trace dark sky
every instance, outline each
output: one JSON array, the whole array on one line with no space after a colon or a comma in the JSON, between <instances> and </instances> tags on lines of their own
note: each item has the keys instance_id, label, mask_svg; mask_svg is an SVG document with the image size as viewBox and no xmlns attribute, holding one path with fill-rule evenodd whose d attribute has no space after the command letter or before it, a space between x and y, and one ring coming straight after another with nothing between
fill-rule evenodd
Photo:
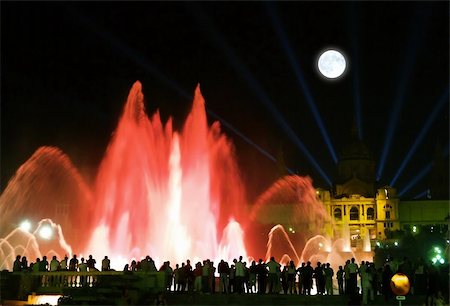
<instances>
[{"instance_id":1,"label":"dark sky","mask_svg":"<svg viewBox=\"0 0 450 306\"><path fill-rule=\"evenodd\" d=\"M148 114L160 109L164 121L173 115L176 128L180 129L192 103L187 96L192 94L197 83L201 85L208 109L218 115L275 158L282 152L287 167L313 178L315 187L326 186L326 181L289 134L288 127L332 180L335 173L335 164L294 70L299 70L337 155L350 140L352 126L357 117L361 118L361 133L379 166L388 133L392 133L392 140L378 185L389 184L430 117L429 126L394 187L401 189L431 161L437 144L447 149L446 158L448 165L449 115L448 95L440 108L436 108L439 98L448 90L449 78L449 2L281 2L276 5L259 2L164 2L1 2L1 190L17 169L41 145L54 145L65 151L88 181L92 181L118 119L130 87L137 80L142 81ZM266 189L277 177L277 165L228 128L223 131L235 142L239 162L251 199ZM344 77L331 82L319 76L315 67L319 52L330 47L336 47L344 53L349 65ZM407 195L414 196L429 187L425 176ZM277 27L286 39L283 46ZM292 57L287 56L285 45L290 47ZM356 101L360 102L360 112L356 111Z\"/></svg>"}]
</instances>

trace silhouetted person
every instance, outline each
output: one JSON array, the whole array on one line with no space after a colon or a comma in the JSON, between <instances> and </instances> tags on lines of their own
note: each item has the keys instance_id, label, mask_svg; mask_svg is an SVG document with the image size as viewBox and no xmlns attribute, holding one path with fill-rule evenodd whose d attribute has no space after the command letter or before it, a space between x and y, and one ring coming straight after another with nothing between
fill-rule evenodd
<instances>
[{"instance_id":1,"label":"silhouetted person","mask_svg":"<svg viewBox=\"0 0 450 306\"><path fill-rule=\"evenodd\" d=\"M52 258L51 262L50 260L50 272L56 272L60 270L60 265L59 261L58 261L56 256L54 255ZM50 279L50 284L53 286L55 286L58 282L59 277L57 276L51 276Z\"/></svg>"},{"instance_id":2,"label":"silhouetted person","mask_svg":"<svg viewBox=\"0 0 450 306\"><path fill-rule=\"evenodd\" d=\"M256 293L256 281L257 269L256 262L254 261L252 261L251 265L248 270L249 276L249 292L252 293Z\"/></svg>"},{"instance_id":3,"label":"silhouetted person","mask_svg":"<svg viewBox=\"0 0 450 306\"><path fill-rule=\"evenodd\" d=\"M366 267L361 273L361 283L362 287L363 303L365 305L367 305L369 297L372 302L374 299L374 292L372 284L373 279L372 268L371 266L366 266Z\"/></svg>"},{"instance_id":4,"label":"silhouetted person","mask_svg":"<svg viewBox=\"0 0 450 306\"><path fill-rule=\"evenodd\" d=\"M281 265L277 262L276 262L274 257L271 257L270 261L267 263L268 271L269 269L268 277L269 289L269 293L273 293L274 291L278 290L279 276L279 270Z\"/></svg>"},{"instance_id":5,"label":"silhouetted person","mask_svg":"<svg viewBox=\"0 0 450 306\"><path fill-rule=\"evenodd\" d=\"M18 272L22 271L21 259L21 255L17 255L16 258L16 259L13 264L13 272Z\"/></svg>"},{"instance_id":6,"label":"silhouetted person","mask_svg":"<svg viewBox=\"0 0 450 306\"><path fill-rule=\"evenodd\" d=\"M304 294L307 295L311 295L312 281L313 273L314 271L311 265L311 263L312 262L308 261L304 269L304 284L303 282L304 290Z\"/></svg>"},{"instance_id":7,"label":"silhouetted person","mask_svg":"<svg viewBox=\"0 0 450 306\"><path fill-rule=\"evenodd\" d=\"M79 268L79 272L86 272L88 271L88 267L86 263L84 258L81 258L81 261L78 267ZM80 279L81 286L87 286L87 276L81 276Z\"/></svg>"},{"instance_id":8,"label":"silhouetted person","mask_svg":"<svg viewBox=\"0 0 450 306\"><path fill-rule=\"evenodd\" d=\"M39 264L39 270L40 272L44 272L48 271L48 263L47 258L48 257L44 256L43 257Z\"/></svg>"},{"instance_id":9,"label":"silhouetted person","mask_svg":"<svg viewBox=\"0 0 450 306\"><path fill-rule=\"evenodd\" d=\"M211 292L212 293L214 294L216 290L216 286L215 277L216 268L214 267L214 263L215 262L211 261L210 266L209 277L209 281Z\"/></svg>"},{"instance_id":10,"label":"silhouetted person","mask_svg":"<svg viewBox=\"0 0 450 306\"><path fill-rule=\"evenodd\" d=\"M316 267L314 270L313 278L314 277L316 281L317 294L319 295L323 295L324 291L324 286L322 286L322 282L324 284L325 282L323 272L322 264L319 262L318 262Z\"/></svg>"},{"instance_id":11,"label":"silhouetted person","mask_svg":"<svg viewBox=\"0 0 450 306\"><path fill-rule=\"evenodd\" d=\"M219 292L222 293L228 293L229 281L229 266L227 262L226 262L222 259L218 266L218 272L220 277L219 282Z\"/></svg>"},{"instance_id":12,"label":"silhouetted person","mask_svg":"<svg viewBox=\"0 0 450 306\"><path fill-rule=\"evenodd\" d=\"M333 295L333 292L332 279L334 275L334 272L330 265L330 263L327 263L324 269L325 284L326 294L329 295Z\"/></svg>"},{"instance_id":13,"label":"silhouetted person","mask_svg":"<svg viewBox=\"0 0 450 306\"><path fill-rule=\"evenodd\" d=\"M300 267L297 270L297 272L299 276L298 286L299 294L301 295L305 295L305 288L304 284L305 280L304 281L305 275L304 276L305 270L305 262L302 262Z\"/></svg>"},{"instance_id":14,"label":"silhouetted person","mask_svg":"<svg viewBox=\"0 0 450 306\"><path fill-rule=\"evenodd\" d=\"M26 256L23 256L21 262L21 270L23 271L27 271L29 267L28 266L28 262Z\"/></svg>"},{"instance_id":15,"label":"silhouetted person","mask_svg":"<svg viewBox=\"0 0 450 306\"><path fill-rule=\"evenodd\" d=\"M193 271L195 279L194 284L194 291L199 293L200 292L202 291L202 266L200 262L199 261L196 265L194 270Z\"/></svg>"},{"instance_id":16,"label":"silhouetted person","mask_svg":"<svg viewBox=\"0 0 450 306\"><path fill-rule=\"evenodd\" d=\"M51 262L50 260L50 270L51 272L55 272L59 270L60 265L59 261L58 261L56 256L55 255L52 258Z\"/></svg>"},{"instance_id":17,"label":"silhouetted person","mask_svg":"<svg viewBox=\"0 0 450 306\"><path fill-rule=\"evenodd\" d=\"M91 256L93 255L89 255L89 257L86 263L89 271L99 271L95 268L96 260Z\"/></svg>"},{"instance_id":18,"label":"silhouetted person","mask_svg":"<svg viewBox=\"0 0 450 306\"><path fill-rule=\"evenodd\" d=\"M236 271L235 266L233 263L230 268L229 281L229 293L236 293L236 286L235 277ZM235 260L234 258L234 262L237 262L236 258Z\"/></svg>"},{"instance_id":19,"label":"silhouetted person","mask_svg":"<svg viewBox=\"0 0 450 306\"><path fill-rule=\"evenodd\" d=\"M392 292L390 286L391 279L393 275L392 271L389 264L386 264L382 273L382 289L385 300L386 301L388 301L392 296Z\"/></svg>"},{"instance_id":20,"label":"silhouetted person","mask_svg":"<svg viewBox=\"0 0 450 306\"><path fill-rule=\"evenodd\" d=\"M178 291L184 292L186 290L188 274L189 272L186 267L185 263L183 262L179 270L179 286Z\"/></svg>"},{"instance_id":21,"label":"silhouetted person","mask_svg":"<svg viewBox=\"0 0 450 306\"><path fill-rule=\"evenodd\" d=\"M188 259L185 266L186 275L186 279L187 283L188 292L192 292L194 288L194 282L195 278L192 267L190 263L190 260Z\"/></svg>"},{"instance_id":22,"label":"silhouetted person","mask_svg":"<svg viewBox=\"0 0 450 306\"><path fill-rule=\"evenodd\" d=\"M66 255L62 261L61 259L60 266L60 270L63 271L67 271L68 269L69 260L68 262L68 256Z\"/></svg>"},{"instance_id":23,"label":"silhouetted person","mask_svg":"<svg viewBox=\"0 0 450 306\"><path fill-rule=\"evenodd\" d=\"M174 271L173 269L174 283L174 291L177 292L179 291L180 285L180 277L179 279L180 273L180 269L179 264L176 264L175 267Z\"/></svg>"},{"instance_id":24,"label":"silhouetted person","mask_svg":"<svg viewBox=\"0 0 450 306\"><path fill-rule=\"evenodd\" d=\"M281 283L282 289L284 294L287 294L288 290L288 266L284 266L282 271L281 272Z\"/></svg>"},{"instance_id":25,"label":"silhouetted person","mask_svg":"<svg viewBox=\"0 0 450 306\"><path fill-rule=\"evenodd\" d=\"M235 264L235 270L236 268L235 276L236 292L239 294L243 293L244 287L245 269L244 264L242 261L242 256L240 256L238 261Z\"/></svg>"},{"instance_id":26,"label":"silhouetted person","mask_svg":"<svg viewBox=\"0 0 450 306\"><path fill-rule=\"evenodd\" d=\"M78 261L77 256L75 253L71 259L70 258L69 265L69 271L76 271L78 267Z\"/></svg>"},{"instance_id":27,"label":"silhouetted person","mask_svg":"<svg viewBox=\"0 0 450 306\"><path fill-rule=\"evenodd\" d=\"M267 269L265 264L262 259L259 259L258 264L256 269L257 273L258 291L258 293L263 294L267 293L266 292L267 276Z\"/></svg>"},{"instance_id":28,"label":"silhouetted person","mask_svg":"<svg viewBox=\"0 0 450 306\"><path fill-rule=\"evenodd\" d=\"M344 271L342 266L339 266L339 270L337 271L336 276L338 283L338 287L339 293L340 295L344 294Z\"/></svg>"},{"instance_id":29,"label":"silhouetted person","mask_svg":"<svg viewBox=\"0 0 450 306\"><path fill-rule=\"evenodd\" d=\"M108 257L109 256L105 256L103 260L102 261L102 266L101 270L104 271L109 271L110 269L110 261Z\"/></svg>"},{"instance_id":30,"label":"silhouetted person","mask_svg":"<svg viewBox=\"0 0 450 306\"><path fill-rule=\"evenodd\" d=\"M295 285L297 271L295 266L294 261L290 261L288 268L287 275L288 286L288 290L290 294L297 294L297 292L296 283Z\"/></svg>"},{"instance_id":31,"label":"silhouetted person","mask_svg":"<svg viewBox=\"0 0 450 306\"><path fill-rule=\"evenodd\" d=\"M349 287L350 293L352 293L356 290L357 286L357 285L358 265L355 262L355 258L352 258L350 263L348 264L349 278Z\"/></svg>"}]
</instances>

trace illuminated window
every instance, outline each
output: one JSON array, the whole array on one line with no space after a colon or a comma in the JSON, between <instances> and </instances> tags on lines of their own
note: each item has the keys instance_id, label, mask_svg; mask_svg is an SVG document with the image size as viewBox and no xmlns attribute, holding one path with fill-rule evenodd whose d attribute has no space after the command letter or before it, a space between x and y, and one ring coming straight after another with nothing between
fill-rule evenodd
<instances>
[{"instance_id":1,"label":"illuminated window","mask_svg":"<svg viewBox=\"0 0 450 306\"><path fill-rule=\"evenodd\" d=\"M342 220L342 210L339 208L335 208L334 211L334 216L335 220L340 220L338 221Z\"/></svg>"},{"instance_id":2,"label":"illuminated window","mask_svg":"<svg viewBox=\"0 0 450 306\"><path fill-rule=\"evenodd\" d=\"M359 211L357 207L355 206L353 206L350 210L350 220L359 220Z\"/></svg>"},{"instance_id":3,"label":"illuminated window","mask_svg":"<svg viewBox=\"0 0 450 306\"><path fill-rule=\"evenodd\" d=\"M367 209L367 220L374 220L374 208L370 207L368 208Z\"/></svg>"}]
</instances>

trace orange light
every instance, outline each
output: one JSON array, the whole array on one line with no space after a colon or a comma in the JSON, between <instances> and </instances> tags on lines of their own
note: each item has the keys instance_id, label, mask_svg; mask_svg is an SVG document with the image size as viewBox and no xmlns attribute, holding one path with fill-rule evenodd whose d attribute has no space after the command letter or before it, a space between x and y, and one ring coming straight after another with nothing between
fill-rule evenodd
<instances>
[{"instance_id":1,"label":"orange light","mask_svg":"<svg viewBox=\"0 0 450 306\"><path fill-rule=\"evenodd\" d=\"M408 278L405 274L400 273L396 273L396 274L392 276L390 284L392 290L394 294L398 296L402 296L407 295L410 289L410 282Z\"/></svg>"}]
</instances>

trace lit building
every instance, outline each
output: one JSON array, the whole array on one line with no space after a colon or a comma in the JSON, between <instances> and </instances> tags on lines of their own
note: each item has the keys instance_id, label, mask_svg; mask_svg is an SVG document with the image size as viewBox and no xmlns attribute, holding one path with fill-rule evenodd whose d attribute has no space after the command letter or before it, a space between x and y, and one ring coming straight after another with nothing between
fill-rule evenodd
<instances>
[{"instance_id":1,"label":"lit building","mask_svg":"<svg viewBox=\"0 0 450 306\"><path fill-rule=\"evenodd\" d=\"M327 222L323 229L324 234L333 239L343 238L350 239L350 246L359 250L367 250L369 240L372 250L378 241L389 241L397 230L411 231L413 233L421 230L434 231L448 235L449 221L449 211L448 186L432 186L434 190L439 190L440 201L435 199L437 194L431 199L424 200L404 201L399 198L395 188L388 186L377 187L375 180L375 163L370 151L364 143L356 137L356 131L353 131L352 142L344 147L340 156L335 177L333 190L317 188L316 195L325 208L331 222ZM296 197L288 193L295 193L294 185L289 188L284 188L283 195L284 201L276 198L266 201L267 205L262 208L256 219L259 223L269 227L280 223L289 233L293 237L295 232L300 233L305 226L300 219L292 218L296 213L296 209L288 199ZM431 175L436 172L440 179L431 179L431 182L438 182L445 185L448 180L439 169L449 169L442 166L442 160L436 163Z\"/></svg>"},{"instance_id":2,"label":"lit building","mask_svg":"<svg viewBox=\"0 0 450 306\"><path fill-rule=\"evenodd\" d=\"M437 231L444 234L448 232L449 212L449 203L448 196L443 200L426 200L402 201L397 195L395 188L388 186L382 187L375 190L375 163L366 145L355 137L356 133L354 133L353 142L344 147L338 163L334 192L318 188L317 195L323 203L334 225L328 225L326 231L330 237L339 238L343 231L342 227L348 224L352 247L361 248L364 240L368 234L373 248L377 240L385 240L391 238L390 233L397 230L414 231L424 230ZM440 169L444 169L441 162L435 164ZM442 177L442 171L432 171ZM442 186L435 186L435 190L443 190ZM438 180L431 180L435 182L445 182L442 178ZM440 197L446 193L440 192Z\"/></svg>"}]
</instances>

